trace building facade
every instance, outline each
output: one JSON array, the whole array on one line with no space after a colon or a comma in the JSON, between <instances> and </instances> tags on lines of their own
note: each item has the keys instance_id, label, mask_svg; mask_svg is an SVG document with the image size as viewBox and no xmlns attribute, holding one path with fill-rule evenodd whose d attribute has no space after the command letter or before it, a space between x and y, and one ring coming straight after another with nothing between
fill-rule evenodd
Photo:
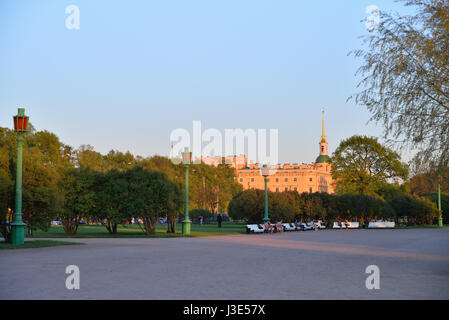
<instances>
[{"instance_id":1,"label":"building facade","mask_svg":"<svg viewBox=\"0 0 449 320\"><path fill-rule=\"evenodd\" d=\"M333 180L332 182L330 158L328 154L328 142L325 133L324 112L323 110L322 127L322 133L319 145L319 155L314 163L308 164L279 164L270 170L271 174L267 179L267 186L269 191L273 192L296 191L300 193L306 192L310 193L319 192L334 193ZM204 163L215 166L219 163L227 163L236 169L237 177L237 181L242 184L244 190L253 189L259 189L264 190L265 186L264 182L264 178L261 174L261 168L258 164L248 163L246 155L239 155L241 156L201 158Z\"/></svg>"}]
</instances>

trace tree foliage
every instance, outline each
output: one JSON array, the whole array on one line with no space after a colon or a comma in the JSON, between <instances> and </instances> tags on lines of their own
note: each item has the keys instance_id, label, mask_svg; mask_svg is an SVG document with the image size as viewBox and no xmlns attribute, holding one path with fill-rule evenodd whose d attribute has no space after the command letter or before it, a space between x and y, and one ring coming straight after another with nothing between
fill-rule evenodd
<instances>
[{"instance_id":1,"label":"tree foliage","mask_svg":"<svg viewBox=\"0 0 449 320\"><path fill-rule=\"evenodd\" d=\"M95 207L96 194L94 189L95 179L95 173L91 170L87 168L75 168L66 171L59 185L61 193L63 197L63 204L61 212L59 216L63 224L64 230L67 234L73 235L77 233L80 221L84 218L88 218L94 216L96 212Z\"/></svg>"},{"instance_id":2,"label":"tree foliage","mask_svg":"<svg viewBox=\"0 0 449 320\"><path fill-rule=\"evenodd\" d=\"M231 218L235 220L246 220L250 223L261 223L264 216L264 199L265 195L263 190L255 190L251 189L251 190L242 191L233 198L228 207L228 213ZM293 204L285 194L269 192L268 195L268 204L269 218L273 221L292 221L297 213Z\"/></svg>"},{"instance_id":3,"label":"tree foliage","mask_svg":"<svg viewBox=\"0 0 449 320\"><path fill-rule=\"evenodd\" d=\"M403 0L407 6L411 6L416 9L416 14L405 16L392 15L382 11L380 26L364 37L365 49L355 50L353 55L363 59L363 64L357 72L363 77L359 85L363 89L353 97L358 104L366 106L372 114L372 120L383 123L386 136L406 147L410 147L417 150L415 162L418 166L435 167L449 167L449 2L445 0Z\"/></svg>"},{"instance_id":4,"label":"tree foliage","mask_svg":"<svg viewBox=\"0 0 449 320\"><path fill-rule=\"evenodd\" d=\"M370 195L375 195L377 190L387 183L396 181L396 182L407 179L408 173L408 167L400 161L400 157L397 153L386 147L380 144L376 138L364 136L354 136L342 141L332 156L332 175L335 182L337 192L342 193L356 193Z\"/></svg>"},{"instance_id":5,"label":"tree foliage","mask_svg":"<svg viewBox=\"0 0 449 320\"><path fill-rule=\"evenodd\" d=\"M144 170L141 166L126 171L128 182L128 191L127 210L138 218L142 219L143 223L143 231L147 234L151 234L156 231L156 227L160 217L168 217L170 221L176 221L176 218L182 210L184 202L180 186L170 181L164 173ZM174 223L171 223L167 231L173 233L175 232Z\"/></svg>"},{"instance_id":6,"label":"tree foliage","mask_svg":"<svg viewBox=\"0 0 449 320\"><path fill-rule=\"evenodd\" d=\"M403 195L393 199L390 203L394 209L397 217L407 217L409 221L413 224L431 224L433 219L437 218L437 212L436 205L427 199L422 199L417 198L407 195Z\"/></svg>"}]
</instances>

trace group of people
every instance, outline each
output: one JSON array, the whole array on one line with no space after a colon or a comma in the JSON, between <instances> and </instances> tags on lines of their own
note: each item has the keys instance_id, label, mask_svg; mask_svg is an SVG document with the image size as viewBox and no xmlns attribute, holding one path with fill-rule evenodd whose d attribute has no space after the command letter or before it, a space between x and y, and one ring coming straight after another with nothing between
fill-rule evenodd
<instances>
[{"instance_id":1,"label":"group of people","mask_svg":"<svg viewBox=\"0 0 449 320\"><path fill-rule=\"evenodd\" d=\"M218 214L217 217L218 228L221 228L222 226L223 218L221 214ZM203 225L204 221L204 217L203 216L199 216L198 219L199 224L202 225Z\"/></svg>"},{"instance_id":2,"label":"group of people","mask_svg":"<svg viewBox=\"0 0 449 320\"><path fill-rule=\"evenodd\" d=\"M266 232L271 233L284 232L285 230L285 228L282 220L277 222L274 224L272 224L268 221L266 221L263 225L265 233ZM297 230L299 230L301 227L302 222L295 220L294 225ZM319 230L319 228L317 224L315 223L313 224L313 228L315 231Z\"/></svg>"},{"instance_id":3,"label":"group of people","mask_svg":"<svg viewBox=\"0 0 449 320\"><path fill-rule=\"evenodd\" d=\"M350 224L348 220L345 220L343 223L341 219L339 219L338 221L338 225L340 228L344 228L342 227L345 226L345 228L349 228L351 224Z\"/></svg>"},{"instance_id":4,"label":"group of people","mask_svg":"<svg viewBox=\"0 0 449 320\"><path fill-rule=\"evenodd\" d=\"M268 221L265 222L263 226L264 227L264 231L267 232L271 233L284 232L285 230L282 219L281 221L279 221L274 224L272 224ZM297 222L295 222L295 227L297 224Z\"/></svg>"}]
</instances>

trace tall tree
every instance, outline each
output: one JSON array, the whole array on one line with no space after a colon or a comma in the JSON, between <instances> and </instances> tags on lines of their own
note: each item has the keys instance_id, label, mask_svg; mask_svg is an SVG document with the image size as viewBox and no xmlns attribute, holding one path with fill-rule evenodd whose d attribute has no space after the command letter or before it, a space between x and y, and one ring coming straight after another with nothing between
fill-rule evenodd
<instances>
[{"instance_id":1,"label":"tall tree","mask_svg":"<svg viewBox=\"0 0 449 320\"><path fill-rule=\"evenodd\" d=\"M91 216L94 212L96 195L94 189L95 175L93 171L87 168L77 168L75 169L71 169L66 172L60 182L59 187L64 200L63 209L60 215L65 232L70 235L76 235L81 219Z\"/></svg>"},{"instance_id":2,"label":"tall tree","mask_svg":"<svg viewBox=\"0 0 449 320\"><path fill-rule=\"evenodd\" d=\"M104 161L103 157L100 153L96 152L92 146L88 145L81 145L74 153L75 162L78 167L86 168L90 168L92 170L99 172L106 172L106 165Z\"/></svg>"},{"instance_id":3,"label":"tall tree","mask_svg":"<svg viewBox=\"0 0 449 320\"><path fill-rule=\"evenodd\" d=\"M341 142L339 146L334 153L332 159L333 164L332 171L332 175L336 185L337 192L342 193L357 193L361 194L374 195L383 184L392 181L406 180L408 175L408 169L407 165L401 162L398 154L390 149L380 144L376 138L364 136L353 136Z\"/></svg>"},{"instance_id":4,"label":"tall tree","mask_svg":"<svg viewBox=\"0 0 449 320\"><path fill-rule=\"evenodd\" d=\"M414 16L395 16L382 12L380 26L363 38L367 48L354 51L355 56L363 59L364 63L357 72L363 77L359 85L364 89L354 96L356 103L366 106L372 114L372 120L384 124L386 136L406 147L410 147L417 150L414 164L434 167L449 167L449 2L445 0L403 0L407 6L411 6L418 11Z\"/></svg>"},{"instance_id":5,"label":"tall tree","mask_svg":"<svg viewBox=\"0 0 449 320\"><path fill-rule=\"evenodd\" d=\"M141 218L143 222L143 229L144 233L149 234L155 233L157 224L160 217L169 217L169 225L168 232L175 233L174 221L181 211L183 206L183 195L181 191L180 186L170 181L164 173L145 170L140 167L136 167L126 172L128 184L128 199L126 202L128 212L133 213L137 218Z\"/></svg>"},{"instance_id":6,"label":"tall tree","mask_svg":"<svg viewBox=\"0 0 449 320\"><path fill-rule=\"evenodd\" d=\"M264 215L264 190L255 190L251 189L240 192L229 202L228 211L229 215L232 219L239 220L245 219L250 223L261 223ZM278 193L268 192L268 206L269 218L273 221L278 221L282 220L285 222L289 222L293 220L295 216L299 214L289 197L284 193Z\"/></svg>"},{"instance_id":7,"label":"tall tree","mask_svg":"<svg viewBox=\"0 0 449 320\"><path fill-rule=\"evenodd\" d=\"M118 225L126 222L130 218L128 210L128 202L133 200L129 200L129 185L126 173L113 169L104 174L97 173L93 187L95 191L95 198L94 219L101 222L102 225L106 227L107 231L111 234L116 234Z\"/></svg>"}]
</instances>

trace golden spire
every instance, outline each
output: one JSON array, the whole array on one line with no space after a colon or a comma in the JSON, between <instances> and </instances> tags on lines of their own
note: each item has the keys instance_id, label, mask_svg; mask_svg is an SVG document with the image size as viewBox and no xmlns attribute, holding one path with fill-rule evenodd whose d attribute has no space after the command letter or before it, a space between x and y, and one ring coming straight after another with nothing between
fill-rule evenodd
<instances>
[{"instance_id":1,"label":"golden spire","mask_svg":"<svg viewBox=\"0 0 449 320\"><path fill-rule=\"evenodd\" d=\"M324 107L322 110L322 131L321 142L323 143L327 143L327 138L325 134L325 128L324 111Z\"/></svg>"}]
</instances>

